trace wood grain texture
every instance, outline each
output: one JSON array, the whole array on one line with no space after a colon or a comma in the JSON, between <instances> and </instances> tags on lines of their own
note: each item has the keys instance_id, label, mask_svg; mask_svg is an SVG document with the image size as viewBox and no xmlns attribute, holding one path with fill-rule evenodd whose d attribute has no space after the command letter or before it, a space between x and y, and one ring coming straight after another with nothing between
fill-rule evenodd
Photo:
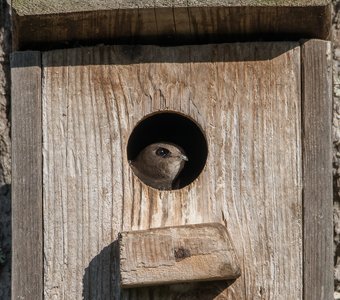
<instances>
[{"instance_id":1,"label":"wood grain texture","mask_svg":"<svg viewBox=\"0 0 340 300\"><path fill-rule=\"evenodd\" d=\"M14 0L12 4L13 8L13 40L15 49L49 49L78 45L96 45L100 43L119 44L192 44L247 40L282 39L318 38L325 39L329 38L331 25L331 2L327 0L320 0L310 1L304 0L294 1L278 0L274 1L270 0L238 0L226 1L222 0L188 1L179 0L173 1L160 0L154 1L88 1Z\"/></svg>"},{"instance_id":2,"label":"wood grain texture","mask_svg":"<svg viewBox=\"0 0 340 300\"><path fill-rule=\"evenodd\" d=\"M229 237L226 227L219 223L178 226L136 231L122 232L119 237L121 287L128 288L203 281L224 280L237 279L240 275L240 269L233 245Z\"/></svg>"},{"instance_id":3,"label":"wood grain texture","mask_svg":"<svg viewBox=\"0 0 340 300\"><path fill-rule=\"evenodd\" d=\"M12 299L42 299L43 291L43 250L42 185L42 157L41 153L42 145L41 104L41 57L40 52L18 52L11 55L11 74L12 86L11 90L12 150L12 292Z\"/></svg>"},{"instance_id":4,"label":"wood grain texture","mask_svg":"<svg viewBox=\"0 0 340 300\"><path fill-rule=\"evenodd\" d=\"M45 298L50 299L184 299L302 299L302 213L300 107L300 48L298 43L280 43L254 43L172 47L140 46L124 46L85 48L46 52L43 56L43 74L44 244ZM224 218L240 262L242 276L229 287L211 284L203 292L200 286L182 289L173 287L134 289L120 293L116 257L118 232L199 223L222 222ZM195 120L201 127L207 138L209 153L206 165L200 176L190 186L174 191L159 191L142 184L129 167L126 151L129 135L138 122L148 114L163 110L180 112Z\"/></svg>"},{"instance_id":5,"label":"wood grain texture","mask_svg":"<svg viewBox=\"0 0 340 300\"><path fill-rule=\"evenodd\" d=\"M303 182L304 190L303 194L304 210L304 299L312 300L333 298L334 285L333 272L333 222L332 177L331 129L332 109L332 51L330 42L316 40L312 40L303 44L302 50L303 90Z\"/></svg>"}]
</instances>

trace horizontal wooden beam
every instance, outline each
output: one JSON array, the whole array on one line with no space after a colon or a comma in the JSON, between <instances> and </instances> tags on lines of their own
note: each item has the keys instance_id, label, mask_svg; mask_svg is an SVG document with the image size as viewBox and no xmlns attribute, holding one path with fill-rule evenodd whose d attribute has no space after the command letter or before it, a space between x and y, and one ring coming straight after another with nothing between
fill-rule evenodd
<instances>
[{"instance_id":1,"label":"horizontal wooden beam","mask_svg":"<svg viewBox=\"0 0 340 300\"><path fill-rule=\"evenodd\" d=\"M213 223L209 224L203 224L161 228L139 231L124 232L120 234L120 258L121 286L125 288L149 286L180 283L185 282L208 281L234 279L240 277L240 270L235 253L226 228L222 225L218 223Z\"/></svg>"},{"instance_id":2,"label":"horizontal wooden beam","mask_svg":"<svg viewBox=\"0 0 340 300\"><path fill-rule=\"evenodd\" d=\"M231 0L193 0L189 1L185 0L152 0L110 1L90 0L78 1L64 0L60 1L48 0L12 0L14 27L14 49L41 49L102 43L179 44L222 42L238 40L263 39L277 40L284 39L316 38L328 39L331 25L331 0Z\"/></svg>"}]
</instances>

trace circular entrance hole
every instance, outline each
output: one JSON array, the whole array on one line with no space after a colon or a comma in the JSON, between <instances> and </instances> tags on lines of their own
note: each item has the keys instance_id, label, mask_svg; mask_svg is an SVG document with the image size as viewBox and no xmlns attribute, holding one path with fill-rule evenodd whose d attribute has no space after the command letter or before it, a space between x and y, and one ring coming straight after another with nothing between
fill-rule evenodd
<instances>
[{"instance_id":1,"label":"circular entrance hole","mask_svg":"<svg viewBox=\"0 0 340 300\"><path fill-rule=\"evenodd\" d=\"M135 160L141 150L151 144L159 142L167 142L175 144L183 148L188 159L177 179L178 184L172 189L180 189L188 185L192 182L199 176L203 169L207 160L208 150L206 139L202 131L195 121L184 115L174 112L160 112L147 116L141 120L133 130L129 138L127 148L127 155L129 160Z\"/></svg>"}]
</instances>

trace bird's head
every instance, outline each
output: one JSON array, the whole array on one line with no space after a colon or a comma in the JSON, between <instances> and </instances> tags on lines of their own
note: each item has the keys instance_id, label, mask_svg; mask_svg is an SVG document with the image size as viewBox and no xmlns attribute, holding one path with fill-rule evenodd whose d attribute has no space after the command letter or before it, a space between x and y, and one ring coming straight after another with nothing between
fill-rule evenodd
<instances>
[{"instance_id":1,"label":"bird's head","mask_svg":"<svg viewBox=\"0 0 340 300\"><path fill-rule=\"evenodd\" d=\"M139 154L136 159L133 163L140 173L150 178L154 178L156 180L163 180L171 182L177 177L183 168L185 163L188 159L183 149L179 146L171 143L164 142L160 142L149 145L142 150Z\"/></svg>"},{"instance_id":2,"label":"bird's head","mask_svg":"<svg viewBox=\"0 0 340 300\"><path fill-rule=\"evenodd\" d=\"M183 168L185 163L188 159L183 149L179 146L174 144L168 143L156 143L148 146L142 151L141 155L144 161L149 166L155 171L155 167L158 174L165 178L174 179L180 172Z\"/></svg>"}]
</instances>

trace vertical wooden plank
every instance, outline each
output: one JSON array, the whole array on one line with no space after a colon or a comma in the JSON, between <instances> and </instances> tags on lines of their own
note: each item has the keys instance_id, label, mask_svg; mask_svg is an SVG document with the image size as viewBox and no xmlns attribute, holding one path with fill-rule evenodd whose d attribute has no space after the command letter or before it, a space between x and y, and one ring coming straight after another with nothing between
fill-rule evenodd
<instances>
[{"instance_id":1,"label":"vertical wooden plank","mask_svg":"<svg viewBox=\"0 0 340 300\"><path fill-rule=\"evenodd\" d=\"M286 42L281 43L248 43L174 47L132 46L97 47L52 51L43 54L43 86L44 228L44 286L46 299L126 299L130 300L217 299L239 300L302 299L302 241L301 124L300 120L301 88L300 44ZM209 284L203 288L199 284L180 289L172 287L137 289L120 292L118 275L115 268L115 251L118 232L167 226L216 222L222 222L223 215L228 225L228 229L241 265L242 276L229 286L225 281L221 285ZM129 137L136 124L147 115L160 111L175 111L188 116L200 125L207 138L209 153L205 168L194 182L180 190L160 191L145 186L133 173L129 165L126 150Z\"/></svg>"},{"instance_id":2,"label":"vertical wooden plank","mask_svg":"<svg viewBox=\"0 0 340 300\"><path fill-rule=\"evenodd\" d=\"M332 241L333 231L332 206L331 139L331 124L332 96L331 89L332 83L331 76L332 72L331 65L331 46L330 42L318 40L311 40L304 43L302 47L302 70L303 94L302 98L303 116L303 178L304 228L304 300L333 299L333 276L332 263L333 245Z\"/></svg>"},{"instance_id":3,"label":"vertical wooden plank","mask_svg":"<svg viewBox=\"0 0 340 300\"><path fill-rule=\"evenodd\" d=\"M43 291L43 260L42 251L43 247L42 228L42 165L41 150L42 146L41 107L41 66L40 52L28 52L16 52L11 56L12 96L12 220L12 299L42 299Z\"/></svg>"},{"instance_id":4,"label":"vertical wooden plank","mask_svg":"<svg viewBox=\"0 0 340 300\"><path fill-rule=\"evenodd\" d=\"M116 238L121 228L123 190L122 165L126 162L122 133L126 133L113 95L114 90L109 82L98 81L103 71L105 76L113 69L100 63L111 63L107 52L98 53L87 50L83 52L64 50L44 53L42 57L43 69L43 91L42 95L43 115L43 165L44 241L44 295L46 299L120 299L118 273L115 267Z\"/></svg>"}]
</instances>

